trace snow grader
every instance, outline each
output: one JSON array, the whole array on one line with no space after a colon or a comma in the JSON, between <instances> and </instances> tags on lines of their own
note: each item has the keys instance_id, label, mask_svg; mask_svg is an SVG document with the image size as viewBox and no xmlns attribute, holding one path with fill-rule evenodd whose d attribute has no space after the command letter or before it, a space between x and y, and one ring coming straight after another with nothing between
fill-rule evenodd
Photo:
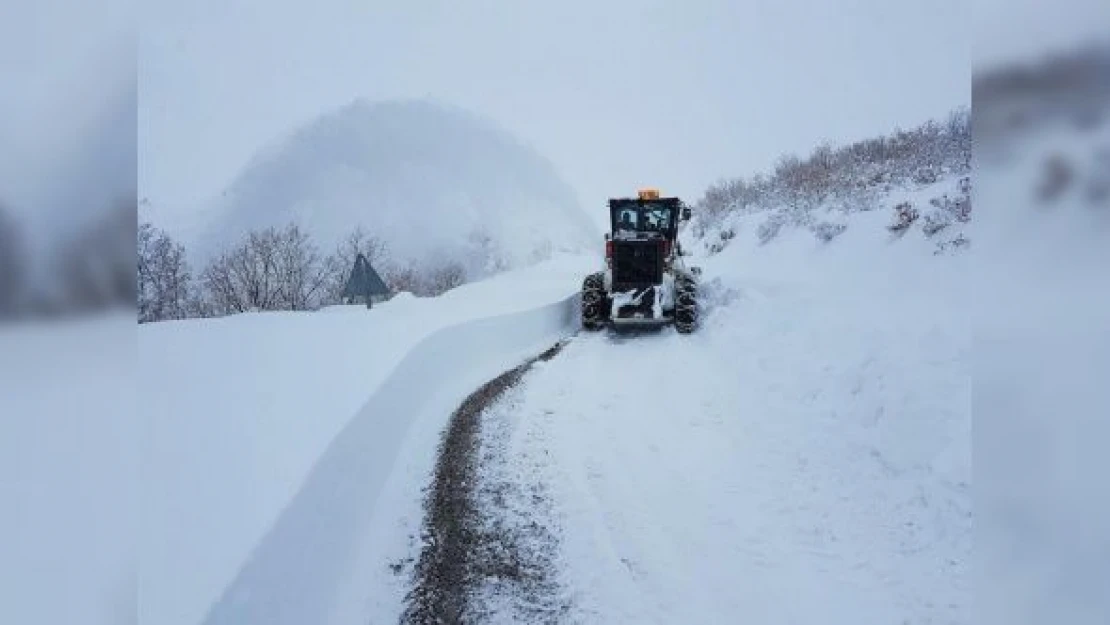
<instances>
[{"instance_id":1,"label":"snow grader","mask_svg":"<svg viewBox=\"0 0 1110 625\"><path fill-rule=\"evenodd\" d=\"M700 268L685 265L683 249L677 240L679 222L690 219L690 209L677 197L661 197L657 189L640 189L635 198L611 198L609 202L611 229L605 236L605 268L589 275L583 281L581 296L581 320L583 328L590 330L621 326L661 326L673 323L677 331L686 334L694 331L698 322L698 283Z\"/></svg>"}]
</instances>

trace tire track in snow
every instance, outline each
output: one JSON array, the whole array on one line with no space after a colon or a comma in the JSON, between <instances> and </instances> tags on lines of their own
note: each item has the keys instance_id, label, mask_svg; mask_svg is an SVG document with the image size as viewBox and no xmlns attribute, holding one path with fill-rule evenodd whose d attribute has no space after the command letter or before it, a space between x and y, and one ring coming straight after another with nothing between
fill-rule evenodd
<instances>
[{"instance_id":1,"label":"tire track in snow","mask_svg":"<svg viewBox=\"0 0 1110 625\"><path fill-rule=\"evenodd\" d=\"M872 309L869 299L857 302L842 294L787 287L737 299L708 316L702 333L680 337L670 332L612 339L602 333L583 336L566 346L558 359L536 369L514 393L513 412L520 425L506 452L519 467L541 459L539 475L518 474L521 485L538 478L549 494L550 518L538 521L559 526L559 591L571 599L565 621L620 623L727 622L741 614L753 622L776 623L851 620L873 622L965 622L966 493L949 493L931 473L936 459L958 451L959 422L966 418L959 392L965 377L958 324L931 306L917 310L914 302Z\"/></svg>"},{"instance_id":2,"label":"tire track in snow","mask_svg":"<svg viewBox=\"0 0 1110 625\"><path fill-rule=\"evenodd\" d=\"M453 414L439 449L435 472L425 506L424 545L413 573L413 588L408 594L401 622L407 624L474 622L481 619L486 608L475 596L491 579L529 595L549 594L552 587L547 564L542 554L524 543L526 539L488 516L489 500L503 504L505 482L482 488L482 452L484 419L488 410L519 382L535 363L549 361L561 351L566 342L561 342L539 355L489 381L469 396ZM535 603L543 604L544 597L535 596ZM550 541L550 537L540 535L540 542Z\"/></svg>"}]
</instances>

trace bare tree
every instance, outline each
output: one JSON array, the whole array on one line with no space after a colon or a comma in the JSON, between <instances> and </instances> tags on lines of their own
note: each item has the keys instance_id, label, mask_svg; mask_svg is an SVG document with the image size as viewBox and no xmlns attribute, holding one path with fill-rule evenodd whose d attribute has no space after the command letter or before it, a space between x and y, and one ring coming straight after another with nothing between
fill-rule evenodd
<instances>
[{"instance_id":1,"label":"bare tree","mask_svg":"<svg viewBox=\"0 0 1110 625\"><path fill-rule=\"evenodd\" d=\"M253 232L236 248L221 255L205 269L202 279L216 309L220 314L239 313L254 310L276 310L279 299L277 291L278 284L276 250L276 230L270 229L262 232Z\"/></svg>"},{"instance_id":2,"label":"bare tree","mask_svg":"<svg viewBox=\"0 0 1110 625\"><path fill-rule=\"evenodd\" d=\"M138 232L138 275L137 290L138 318L140 323L174 319L183 319L192 315L190 309L192 276L187 260L184 246L174 241L168 234L149 223L141 223Z\"/></svg>"},{"instance_id":3,"label":"bare tree","mask_svg":"<svg viewBox=\"0 0 1110 625\"><path fill-rule=\"evenodd\" d=\"M209 263L200 276L206 298L203 300L211 310L214 315L223 315L244 312L250 308L243 293L239 288L232 269L232 253L225 252Z\"/></svg>"},{"instance_id":4,"label":"bare tree","mask_svg":"<svg viewBox=\"0 0 1110 625\"><path fill-rule=\"evenodd\" d=\"M319 253L307 234L294 223L282 229L270 228L249 233L243 242L233 249L219 256L207 266L201 275L211 315L238 313L255 310L310 310L318 307L322 299L331 266Z\"/></svg>"},{"instance_id":5,"label":"bare tree","mask_svg":"<svg viewBox=\"0 0 1110 625\"><path fill-rule=\"evenodd\" d=\"M418 296L424 293L418 272L412 262L403 265L392 263L385 264L383 279L392 291L397 292L408 292Z\"/></svg>"},{"instance_id":6,"label":"bare tree","mask_svg":"<svg viewBox=\"0 0 1110 625\"><path fill-rule=\"evenodd\" d=\"M431 271L428 281L427 290L430 295L439 295L464 283L466 278L466 272L464 268L460 263L454 262L447 262Z\"/></svg>"},{"instance_id":7,"label":"bare tree","mask_svg":"<svg viewBox=\"0 0 1110 625\"><path fill-rule=\"evenodd\" d=\"M277 234L276 246L278 285L282 308L288 310L310 310L318 307L325 294L325 288L332 268L329 262L322 258L307 234L295 224L291 224Z\"/></svg>"}]
</instances>

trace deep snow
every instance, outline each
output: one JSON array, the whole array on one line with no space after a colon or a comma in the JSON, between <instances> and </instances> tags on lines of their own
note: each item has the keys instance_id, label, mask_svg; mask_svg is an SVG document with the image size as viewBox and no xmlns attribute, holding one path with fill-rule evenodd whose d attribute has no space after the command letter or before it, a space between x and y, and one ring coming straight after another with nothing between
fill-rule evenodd
<instances>
[{"instance_id":1,"label":"deep snow","mask_svg":"<svg viewBox=\"0 0 1110 625\"><path fill-rule=\"evenodd\" d=\"M562 592L551 600L588 621L727 620L742 610L767 622L822 616L967 622L970 544L970 322L965 309L967 255L935 255L935 244L922 237L890 237L888 212L853 213L851 227L826 244L804 229L785 229L763 246L754 228L742 229L722 253L693 260L702 266L707 311L700 333L684 337L672 332L612 339L603 334L580 335L488 415L492 433L502 432L502 475L523 492L544 492L544 503L503 523L542 523L560 540L555 561ZM153 417L144 468L140 617L166 623L395 622L403 607L412 562L419 553L423 498L447 416L472 389L575 330L574 296L597 256L569 257L465 286L434 299L399 298L371 310L335 308L315 313L265 313L140 327L143 402ZM494 583L483 590L491 605L515 606Z\"/></svg>"},{"instance_id":2,"label":"deep snow","mask_svg":"<svg viewBox=\"0 0 1110 625\"><path fill-rule=\"evenodd\" d=\"M833 622L970 623L972 536L970 318L965 306L967 257L934 257L928 246L890 244L881 226L845 232L856 241L821 248L806 231L788 233L767 248L741 241L704 263L711 308L699 333L682 337L671 330L637 336L581 334L553 361L537 364L520 387L490 412L491 436L501 443L508 467L492 471L520 497L487 513L518 529L537 522L561 538L556 560L563 601L572 605L573 621L614 623L735 622L738 615L758 623ZM503 607L502 620L513 620L520 605L508 597L482 599ZM545 494L542 507L527 502L537 492Z\"/></svg>"},{"instance_id":3,"label":"deep snow","mask_svg":"<svg viewBox=\"0 0 1110 625\"><path fill-rule=\"evenodd\" d=\"M369 311L361 306L331 308L315 313L253 313L217 319L144 324L138 331L140 401L149 424L143 447L143 484L139 615L142 620L170 625L199 623L252 557L285 558L268 571L244 573L237 585L255 596L296 600L301 611L284 610L280 615L264 604L223 605L212 615L213 623L225 618L304 618L323 623L331 606L322 594L314 604L307 596L313 592L340 592L341 573L327 589L309 588L310 580L325 580L323 572L302 567L307 562L345 572L346 560L364 542L370 518L359 524L345 515L355 503L374 509L376 494L370 483L383 484L395 471L417 471L399 491L415 503L412 514L419 516L418 503L423 474L402 462L359 466L360 457L377 444L380 455L397 454L421 405L441 407L429 417L433 434L458 395L564 333L564 315L541 312L575 294L580 277L597 262L596 257L570 256L453 290L440 297L425 299L402 295ZM282 519L299 513L289 504L298 494L311 503L300 506L334 525L308 528L293 536L286 552L259 543ZM341 527L352 528L342 552L303 553L297 550ZM348 483L354 474L318 478L322 486L302 494L315 466L358 465L361 484ZM508 328L478 342L474 332L490 333L490 318L512 314ZM334 501L329 493L341 488L352 494L352 501ZM349 601L365 602L369 586L358 586ZM379 440L374 431L376 420L392 423ZM303 584L303 594L281 591L290 584ZM412 452L431 455L434 440ZM343 450L328 461L329 445ZM356 435L340 433L359 422Z\"/></svg>"}]
</instances>

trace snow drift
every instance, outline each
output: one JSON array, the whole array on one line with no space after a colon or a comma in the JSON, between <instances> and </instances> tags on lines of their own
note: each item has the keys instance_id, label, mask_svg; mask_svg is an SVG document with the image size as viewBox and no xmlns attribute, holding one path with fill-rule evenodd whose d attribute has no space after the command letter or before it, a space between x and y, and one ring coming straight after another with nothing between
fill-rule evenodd
<instances>
[{"instance_id":1,"label":"snow drift","mask_svg":"<svg viewBox=\"0 0 1110 625\"><path fill-rule=\"evenodd\" d=\"M149 424L144 446L139 620L176 625L197 625L231 584L235 584L209 616L212 621L271 622L281 617L324 623L345 582L369 559L381 565L382 542L374 542L372 522L391 523L407 514L418 527L420 490L431 466L436 434L461 393L569 330L564 309L595 258L570 256L460 287L436 298L397 297L370 310L360 306L328 308L315 313L272 312L142 325L138 332L140 401ZM347 610L386 584L351 586ZM419 440L405 451L400 448L410 434ZM296 610L279 609L287 599L300 605ZM365 558L353 554L364 547L371 550ZM395 515L374 520L381 509ZM279 596L292 586L303 590Z\"/></svg>"},{"instance_id":2,"label":"snow drift","mask_svg":"<svg viewBox=\"0 0 1110 625\"><path fill-rule=\"evenodd\" d=\"M439 437L451 413L474 387L551 345L573 331L577 320L575 295L533 310L479 320L444 328L420 342L403 359L326 450L291 503L205 620L207 624L362 622L367 601L396 601L380 578L390 556L403 541L387 529L395 514L411 503L424 486Z\"/></svg>"},{"instance_id":3,"label":"snow drift","mask_svg":"<svg viewBox=\"0 0 1110 625\"><path fill-rule=\"evenodd\" d=\"M471 278L537 262L559 252L578 251L597 244L596 225L582 212L576 197L547 160L494 125L467 111L423 101L370 102L357 100L292 132L289 136L261 151L210 210L203 233L189 246L203 257L236 241L248 231L298 220L326 251L358 226L387 242L389 261L400 266L415 265L417 269L448 262L460 263Z\"/></svg>"}]
</instances>

